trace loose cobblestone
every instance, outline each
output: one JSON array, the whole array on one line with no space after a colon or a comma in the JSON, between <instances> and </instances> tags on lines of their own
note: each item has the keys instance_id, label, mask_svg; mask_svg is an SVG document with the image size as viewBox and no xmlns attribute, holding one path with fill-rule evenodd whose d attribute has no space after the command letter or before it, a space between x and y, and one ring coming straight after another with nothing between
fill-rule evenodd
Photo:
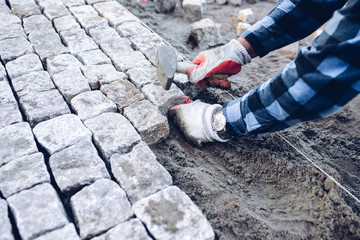
<instances>
[{"instance_id":1,"label":"loose cobblestone","mask_svg":"<svg viewBox=\"0 0 360 240\"><path fill-rule=\"evenodd\" d=\"M72 55L68 54L64 54L56 56L47 59L46 62L47 70L52 77L53 75L61 72L62 71L74 68L80 69L81 65L82 67L83 65L77 58Z\"/></svg>"},{"instance_id":2,"label":"loose cobblestone","mask_svg":"<svg viewBox=\"0 0 360 240\"><path fill-rule=\"evenodd\" d=\"M76 223L79 229L80 235L82 239L91 237L109 229L114 226L125 221L130 218L133 214L129 201L127 200L125 192L114 182L110 180L98 180L93 184L83 189L72 197L71 198L71 206L73 210Z\"/></svg>"},{"instance_id":3,"label":"loose cobblestone","mask_svg":"<svg viewBox=\"0 0 360 240\"><path fill-rule=\"evenodd\" d=\"M94 65L107 64L111 64L111 60L100 50L89 50L91 51L81 52L77 55L77 56L81 62L85 65Z\"/></svg>"},{"instance_id":4,"label":"loose cobblestone","mask_svg":"<svg viewBox=\"0 0 360 240\"><path fill-rule=\"evenodd\" d=\"M39 58L36 54L27 54L7 63L5 66L9 75L10 79L13 79L22 75L30 73L36 71L42 71L43 67L41 62Z\"/></svg>"},{"instance_id":5,"label":"loose cobblestone","mask_svg":"<svg viewBox=\"0 0 360 240\"><path fill-rule=\"evenodd\" d=\"M0 53L1 59L5 62L7 62L23 55L33 53L34 51L31 44L30 43L26 38L25 36L20 36L20 37L5 39L1 41L0 42Z\"/></svg>"},{"instance_id":6,"label":"loose cobblestone","mask_svg":"<svg viewBox=\"0 0 360 240\"><path fill-rule=\"evenodd\" d=\"M73 224L71 222L64 227L60 229L52 231L52 232L45 234L35 239L36 240L53 240L57 239L76 240L80 240L80 238L77 233Z\"/></svg>"},{"instance_id":7,"label":"loose cobblestone","mask_svg":"<svg viewBox=\"0 0 360 240\"><path fill-rule=\"evenodd\" d=\"M35 153L30 155L24 156L14 160L5 165L0 168L0 190L3 196L7 198L12 195L21 191L42 183L50 183L50 177L45 164L44 158L42 153Z\"/></svg>"},{"instance_id":8,"label":"loose cobblestone","mask_svg":"<svg viewBox=\"0 0 360 240\"><path fill-rule=\"evenodd\" d=\"M14 215L20 235L25 240L29 240L39 236L45 233L59 228L65 226L68 222L67 216L60 200L54 188L50 184L46 183L44 184L38 185L28 190L25 190L8 198L7 200Z\"/></svg>"},{"instance_id":9,"label":"loose cobblestone","mask_svg":"<svg viewBox=\"0 0 360 240\"><path fill-rule=\"evenodd\" d=\"M22 117L16 100L12 94L12 91L8 82L9 81L3 80L5 81L0 81L0 128L7 126L14 123L20 122L22 121Z\"/></svg>"},{"instance_id":10,"label":"loose cobblestone","mask_svg":"<svg viewBox=\"0 0 360 240\"><path fill-rule=\"evenodd\" d=\"M127 80L127 76L122 72L116 71L115 67L113 65L107 64L103 64L105 65L95 65L83 66L81 69L84 75L88 81L90 85L92 90L99 89L101 84L102 85L103 85L111 83L120 80Z\"/></svg>"},{"instance_id":11,"label":"loose cobblestone","mask_svg":"<svg viewBox=\"0 0 360 240\"><path fill-rule=\"evenodd\" d=\"M65 194L75 190L79 189L83 186L89 185L97 180L101 179L110 178L103 161L99 156L94 146L90 140L80 142L63 150L52 155L49 160L49 163L56 182L61 191Z\"/></svg>"},{"instance_id":12,"label":"loose cobblestone","mask_svg":"<svg viewBox=\"0 0 360 240\"><path fill-rule=\"evenodd\" d=\"M2 199L0 199L0 238L3 240L14 240L14 238L12 234L12 228L9 217L8 216L8 206L6 201Z\"/></svg>"}]
</instances>

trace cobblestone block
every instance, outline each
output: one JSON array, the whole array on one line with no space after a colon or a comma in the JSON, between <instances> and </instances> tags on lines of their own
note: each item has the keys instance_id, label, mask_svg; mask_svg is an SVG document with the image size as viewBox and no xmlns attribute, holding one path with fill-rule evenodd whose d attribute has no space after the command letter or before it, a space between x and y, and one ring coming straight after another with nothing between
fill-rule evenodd
<instances>
[{"instance_id":1,"label":"cobblestone block","mask_svg":"<svg viewBox=\"0 0 360 240\"><path fill-rule=\"evenodd\" d=\"M5 240L14 240L14 237L12 233L12 226L10 220L8 216L8 206L6 201L2 199L0 199L0 239Z\"/></svg>"},{"instance_id":2,"label":"cobblestone block","mask_svg":"<svg viewBox=\"0 0 360 240\"><path fill-rule=\"evenodd\" d=\"M33 46L37 46L43 44L47 42L61 42L59 35L53 29L49 30L43 31L34 31L29 34L28 33L28 37Z\"/></svg>"},{"instance_id":3,"label":"cobblestone block","mask_svg":"<svg viewBox=\"0 0 360 240\"><path fill-rule=\"evenodd\" d=\"M5 2L5 0L2 0L2 2L0 2L0 13L7 13L5 14L11 13L11 11L8 7Z\"/></svg>"},{"instance_id":4,"label":"cobblestone block","mask_svg":"<svg viewBox=\"0 0 360 240\"><path fill-rule=\"evenodd\" d=\"M56 182L62 192L66 194L72 191L75 191L83 186L89 185L99 179L110 178L109 174L102 159L98 155L97 151L90 140L86 140L88 141L83 141L54 154L50 158L49 163Z\"/></svg>"},{"instance_id":5,"label":"cobblestone block","mask_svg":"<svg viewBox=\"0 0 360 240\"><path fill-rule=\"evenodd\" d=\"M22 120L22 116L19 109L18 104L12 93L12 91L8 82L6 81L0 81L0 128L2 128L9 125L14 123L21 122Z\"/></svg>"},{"instance_id":6,"label":"cobblestone block","mask_svg":"<svg viewBox=\"0 0 360 240\"><path fill-rule=\"evenodd\" d=\"M94 90L96 91L91 91L82 93L78 95L71 100L71 105L74 110L76 113L80 118L80 119L85 120L99 115L106 112L115 112L117 111L117 107L115 103L109 100L103 93L98 90Z\"/></svg>"},{"instance_id":7,"label":"cobblestone block","mask_svg":"<svg viewBox=\"0 0 360 240\"><path fill-rule=\"evenodd\" d=\"M97 147L100 151L104 159L108 160L113 154L118 153L125 153L130 151L132 147L138 143L141 139L139 135L131 124L125 117L118 113L105 113L101 115L91 119L85 121L84 123L93 133L93 138Z\"/></svg>"},{"instance_id":8,"label":"cobblestone block","mask_svg":"<svg viewBox=\"0 0 360 240\"><path fill-rule=\"evenodd\" d=\"M123 36L128 38L129 37L139 34L143 33L147 33L147 34L151 33L149 29L144 26L141 22L126 22L124 23L123 23L117 27L118 32Z\"/></svg>"},{"instance_id":9,"label":"cobblestone block","mask_svg":"<svg viewBox=\"0 0 360 240\"><path fill-rule=\"evenodd\" d=\"M250 24L253 24L255 22L255 18L253 10L250 8L246 8L244 9L240 9L238 13L238 19L242 22Z\"/></svg>"},{"instance_id":10,"label":"cobblestone block","mask_svg":"<svg viewBox=\"0 0 360 240\"><path fill-rule=\"evenodd\" d=\"M100 50L89 50L91 51L81 52L77 55L77 56L81 62L85 65L92 65L107 64L111 64L111 60Z\"/></svg>"},{"instance_id":11,"label":"cobblestone block","mask_svg":"<svg viewBox=\"0 0 360 240\"><path fill-rule=\"evenodd\" d=\"M133 103L144 99L144 95L132 84L128 81L124 80L120 80L108 84L102 85L100 89L105 95L117 105L120 111L121 111L126 107Z\"/></svg>"},{"instance_id":12,"label":"cobblestone block","mask_svg":"<svg viewBox=\"0 0 360 240\"><path fill-rule=\"evenodd\" d=\"M22 75L37 71L42 71L43 67L39 58L36 54L27 54L7 63L5 67L6 67L10 79L13 79Z\"/></svg>"},{"instance_id":13,"label":"cobblestone block","mask_svg":"<svg viewBox=\"0 0 360 240\"><path fill-rule=\"evenodd\" d=\"M107 230L118 224L123 222L130 218L133 214L129 201L127 200L125 192L113 181L104 179L96 181L95 183L83 189L72 197L70 201L76 222L82 239L88 238Z\"/></svg>"},{"instance_id":14,"label":"cobblestone block","mask_svg":"<svg viewBox=\"0 0 360 240\"><path fill-rule=\"evenodd\" d=\"M240 35L251 27L251 25L247 23L241 22L239 22L237 26L237 36L241 36Z\"/></svg>"},{"instance_id":15,"label":"cobblestone block","mask_svg":"<svg viewBox=\"0 0 360 240\"><path fill-rule=\"evenodd\" d=\"M175 0L154 0L155 5L155 9L157 13L170 13L174 11L177 1Z\"/></svg>"},{"instance_id":16,"label":"cobblestone block","mask_svg":"<svg viewBox=\"0 0 360 240\"><path fill-rule=\"evenodd\" d=\"M44 10L44 15L50 20L54 20L52 19L58 18L63 16L68 15L70 14L69 10L63 5L49 5L51 6L47 6Z\"/></svg>"},{"instance_id":17,"label":"cobblestone block","mask_svg":"<svg viewBox=\"0 0 360 240\"><path fill-rule=\"evenodd\" d=\"M104 18L100 17L97 12L92 6L88 5L81 5L83 6L74 7L70 8L70 10L78 21L79 21L82 27L88 32L90 28L93 28L99 26L108 26L108 21Z\"/></svg>"},{"instance_id":18,"label":"cobblestone block","mask_svg":"<svg viewBox=\"0 0 360 240\"><path fill-rule=\"evenodd\" d=\"M80 238L77 233L73 224L71 222L64 227L60 229L55 230L49 233L47 233L35 239L36 240L53 240L57 239L76 240L80 240Z\"/></svg>"},{"instance_id":19,"label":"cobblestone block","mask_svg":"<svg viewBox=\"0 0 360 240\"><path fill-rule=\"evenodd\" d=\"M98 47L94 41L93 39L92 39L88 36L87 35L83 29L72 29L74 30L61 31L60 33L61 37L66 45L67 45L69 49L72 54L76 54L85 51L93 50L98 49Z\"/></svg>"},{"instance_id":20,"label":"cobblestone block","mask_svg":"<svg viewBox=\"0 0 360 240\"><path fill-rule=\"evenodd\" d=\"M4 66L0 63L0 81L7 80L7 78Z\"/></svg>"},{"instance_id":21,"label":"cobblestone block","mask_svg":"<svg viewBox=\"0 0 360 240\"><path fill-rule=\"evenodd\" d=\"M79 69L75 68L70 68L72 69L67 69L67 71L63 71L59 73L53 75L53 80L55 84L68 103L70 103L71 99L75 96L83 92L89 91L91 90L89 85L86 79Z\"/></svg>"},{"instance_id":22,"label":"cobblestone block","mask_svg":"<svg viewBox=\"0 0 360 240\"><path fill-rule=\"evenodd\" d=\"M132 68L139 67L149 67L152 65L151 64L140 51L133 51L125 54L121 54L121 58L120 55L115 57L111 56L114 64L116 68L120 71L126 72L128 70Z\"/></svg>"},{"instance_id":23,"label":"cobblestone block","mask_svg":"<svg viewBox=\"0 0 360 240\"><path fill-rule=\"evenodd\" d=\"M110 158L112 172L119 183L126 192L131 202L134 203L141 199L146 197L160 190L172 185L172 180L171 176L161 164L156 161L156 156L144 142L141 142L133 148L130 153L121 155L119 154L115 154Z\"/></svg>"},{"instance_id":24,"label":"cobblestone block","mask_svg":"<svg viewBox=\"0 0 360 240\"><path fill-rule=\"evenodd\" d=\"M104 234L97 237L92 238L91 240L117 240L121 239L134 240L149 240L153 239L149 237L147 233L145 228L139 219L135 218L129 220L114 227L108 231Z\"/></svg>"},{"instance_id":25,"label":"cobblestone block","mask_svg":"<svg viewBox=\"0 0 360 240\"><path fill-rule=\"evenodd\" d=\"M72 15L67 15L60 17L53 20L56 31L60 33L62 31L78 29L80 29L80 25Z\"/></svg>"},{"instance_id":26,"label":"cobblestone block","mask_svg":"<svg viewBox=\"0 0 360 240\"><path fill-rule=\"evenodd\" d=\"M195 99L201 92L199 88L195 85L189 81L188 76L185 74L179 73L175 73L174 80L173 78L173 83L174 83L182 90L185 95L190 97L191 99Z\"/></svg>"},{"instance_id":27,"label":"cobblestone block","mask_svg":"<svg viewBox=\"0 0 360 240\"><path fill-rule=\"evenodd\" d=\"M0 168L0 188L1 192L5 198L7 198L12 195L26 189L28 189L36 185L47 182L50 183L50 177L45 164L44 158L42 153L35 153L14 160L5 165Z\"/></svg>"},{"instance_id":28,"label":"cobblestone block","mask_svg":"<svg viewBox=\"0 0 360 240\"><path fill-rule=\"evenodd\" d=\"M36 0L39 6L43 9L50 6L57 5L63 5L63 0Z\"/></svg>"},{"instance_id":29,"label":"cobblestone block","mask_svg":"<svg viewBox=\"0 0 360 240\"><path fill-rule=\"evenodd\" d=\"M54 188L50 184L46 183L44 184L38 185L28 190L25 190L8 198L7 200L12 211L13 212L20 235L25 240L29 240L39 236L46 232L60 228L66 225L68 221L64 208Z\"/></svg>"},{"instance_id":30,"label":"cobblestone block","mask_svg":"<svg viewBox=\"0 0 360 240\"><path fill-rule=\"evenodd\" d=\"M139 19L131 13L119 3L116 1L105 1L107 2L103 2L97 3L93 5L95 9L99 12L99 14L108 20L112 26L116 27L120 24L124 22L133 21L139 21Z\"/></svg>"},{"instance_id":31,"label":"cobblestone block","mask_svg":"<svg viewBox=\"0 0 360 240\"><path fill-rule=\"evenodd\" d=\"M136 50L138 50L143 53L150 62L155 66L156 64L156 51L159 45L163 43L162 38L158 36L158 35L154 33L150 33L150 34L145 33L143 34L139 34L134 36L130 38L131 42L135 45Z\"/></svg>"},{"instance_id":32,"label":"cobblestone block","mask_svg":"<svg viewBox=\"0 0 360 240\"><path fill-rule=\"evenodd\" d=\"M212 228L209 223L200 210L191 200L187 195L176 186L171 186L137 202L133 205L133 209L136 215L147 227L155 239L180 239L178 240L187 239L214 239L214 233Z\"/></svg>"},{"instance_id":33,"label":"cobblestone block","mask_svg":"<svg viewBox=\"0 0 360 240\"><path fill-rule=\"evenodd\" d=\"M29 17L29 16L41 14L40 8L38 6L35 2L36 1L29 1L29 0L25 2L27 3L17 4L11 4L12 12L16 15L23 18L24 17Z\"/></svg>"},{"instance_id":34,"label":"cobblestone block","mask_svg":"<svg viewBox=\"0 0 360 240\"><path fill-rule=\"evenodd\" d=\"M0 12L0 28L1 28L14 24L20 24L22 23L20 18L10 13L8 13Z\"/></svg>"},{"instance_id":35,"label":"cobblestone block","mask_svg":"<svg viewBox=\"0 0 360 240\"><path fill-rule=\"evenodd\" d=\"M21 37L6 39L0 41L0 53L1 59L5 62L7 62L16 58L23 55L33 53L34 51L32 46L25 36L21 36Z\"/></svg>"},{"instance_id":36,"label":"cobblestone block","mask_svg":"<svg viewBox=\"0 0 360 240\"><path fill-rule=\"evenodd\" d=\"M185 0L182 2L183 12L183 18L188 21L191 22L197 21L201 19L204 11L201 0Z\"/></svg>"},{"instance_id":37,"label":"cobblestone block","mask_svg":"<svg viewBox=\"0 0 360 240\"><path fill-rule=\"evenodd\" d=\"M153 105L150 101L146 100L142 101L139 101L132 104L124 109L124 116L127 117L139 133L143 141L150 145L157 143L167 138L169 134L169 127L167 117L163 116L157 107Z\"/></svg>"},{"instance_id":38,"label":"cobblestone block","mask_svg":"<svg viewBox=\"0 0 360 240\"><path fill-rule=\"evenodd\" d=\"M6 39L13 38L26 37L24 30L20 24L13 24L8 26L2 27L0 29L0 41Z\"/></svg>"},{"instance_id":39,"label":"cobblestone block","mask_svg":"<svg viewBox=\"0 0 360 240\"><path fill-rule=\"evenodd\" d=\"M115 40L113 39L118 39L119 37L119 35L114 28L107 26L98 26L100 27L93 28L89 30L89 32L90 36L94 39L97 44L109 42L109 41L111 42Z\"/></svg>"},{"instance_id":40,"label":"cobblestone block","mask_svg":"<svg viewBox=\"0 0 360 240\"><path fill-rule=\"evenodd\" d=\"M159 108L160 112L164 115L166 115L169 108L174 105L181 104L185 102L185 96L183 93L176 85L172 84L171 88L168 90L164 90L158 81L157 83L152 83L147 85L142 88L142 91L146 98L150 100L153 104Z\"/></svg>"},{"instance_id":41,"label":"cobblestone block","mask_svg":"<svg viewBox=\"0 0 360 240\"><path fill-rule=\"evenodd\" d=\"M157 81L156 69L152 66L147 66L149 67L138 67L132 68L130 69L126 72L130 79L132 83L136 85L137 88L141 88L146 85L153 82Z\"/></svg>"},{"instance_id":42,"label":"cobblestone block","mask_svg":"<svg viewBox=\"0 0 360 240\"><path fill-rule=\"evenodd\" d=\"M34 92L30 93L25 96L21 97L19 101L20 105L23 110L27 120L33 126L43 121L65 114L71 113L69 108L61 95L57 89L41 92Z\"/></svg>"},{"instance_id":43,"label":"cobblestone block","mask_svg":"<svg viewBox=\"0 0 360 240\"><path fill-rule=\"evenodd\" d=\"M215 23L209 18L205 18L192 24L191 27L190 33L193 37L197 43L201 50L202 49L207 49L214 46L222 44L222 39Z\"/></svg>"},{"instance_id":44,"label":"cobblestone block","mask_svg":"<svg viewBox=\"0 0 360 240\"><path fill-rule=\"evenodd\" d=\"M240 6L242 4L242 0L229 0L229 3L236 6Z\"/></svg>"},{"instance_id":45,"label":"cobblestone block","mask_svg":"<svg viewBox=\"0 0 360 240\"><path fill-rule=\"evenodd\" d=\"M85 3L85 1L83 0L63 0L63 1L65 5L65 6L70 7L78 6L86 4Z\"/></svg>"},{"instance_id":46,"label":"cobblestone block","mask_svg":"<svg viewBox=\"0 0 360 240\"><path fill-rule=\"evenodd\" d=\"M101 50L114 61L116 59L121 58L130 53L134 51L131 46L131 42L128 39L118 36L106 42L101 42L100 45Z\"/></svg>"},{"instance_id":47,"label":"cobblestone block","mask_svg":"<svg viewBox=\"0 0 360 240\"><path fill-rule=\"evenodd\" d=\"M47 151L51 155L66 148L79 142L87 140L91 140L92 133L83 125L81 121L76 115L71 114L67 114L39 123L33 130L34 134L38 141Z\"/></svg>"},{"instance_id":48,"label":"cobblestone block","mask_svg":"<svg viewBox=\"0 0 360 240\"><path fill-rule=\"evenodd\" d=\"M56 56L49 58L46 59L47 70L52 77L55 74L62 72L62 71L74 68L76 69L80 69L81 66L84 66L82 64L77 58L70 54L64 54Z\"/></svg>"},{"instance_id":49,"label":"cobblestone block","mask_svg":"<svg viewBox=\"0 0 360 240\"><path fill-rule=\"evenodd\" d=\"M37 31L48 31L53 29L51 22L43 15L34 15L23 19L23 25L26 33L29 34L32 32Z\"/></svg>"},{"instance_id":50,"label":"cobblestone block","mask_svg":"<svg viewBox=\"0 0 360 240\"><path fill-rule=\"evenodd\" d=\"M104 64L102 65L91 65L83 66L81 69L84 75L87 79L92 89L99 89L101 85L108 84L115 81L122 80L127 80L127 76L122 72L116 71L116 70L113 65L109 64Z\"/></svg>"},{"instance_id":51,"label":"cobblestone block","mask_svg":"<svg viewBox=\"0 0 360 240\"><path fill-rule=\"evenodd\" d=\"M0 129L0 166L1 166L14 160L25 155L31 154L37 152L38 150L32 133L29 124L25 122L20 122L22 123L17 123Z\"/></svg>"}]
</instances>

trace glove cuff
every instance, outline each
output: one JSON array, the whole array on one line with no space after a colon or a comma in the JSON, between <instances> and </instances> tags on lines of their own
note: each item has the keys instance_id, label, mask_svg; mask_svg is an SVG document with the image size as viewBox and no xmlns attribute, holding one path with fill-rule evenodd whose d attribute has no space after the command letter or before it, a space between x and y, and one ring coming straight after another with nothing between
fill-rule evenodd
<instances>
[{"instance_id":1,"label":"glove cuff","mask_svg":"<svg viewBox=\"0 0 360 240\"><path fill-rule=\"evenodd\" d=\"M213 115L215 111L221 108L222 108L222 106L218 104L213 104L215 105L210 105L205 109L204 116L204 127L207 134L211 140L215 140L221 142L227 142L227 140L222 139L218 136L217 132L213 129Z\"/></svg>"},{"instance_id":2,"label":"glove cuff","mask_svg":"<svg viewBox=\"0 0 360 240\"><path fill-rule=\"evenodd\" d=\"M234 39L233 39L227 44L231 50L232 51L237 55L244 65L251 62L251 57L245 48L238 40Z\"/></svg>"}]
</instances>

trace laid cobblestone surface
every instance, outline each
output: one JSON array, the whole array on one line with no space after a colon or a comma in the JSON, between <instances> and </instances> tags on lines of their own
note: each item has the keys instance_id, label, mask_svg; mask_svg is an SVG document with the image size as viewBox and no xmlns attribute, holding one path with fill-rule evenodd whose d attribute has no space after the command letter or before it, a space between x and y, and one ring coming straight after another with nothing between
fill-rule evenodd
<instances>
[{"instance_id":1,"label":"laid cobblestone surface","mask_svg":"<svg viewBox=\"0 0 360 240\"><path fill-rule=\"evenodd\" d=\"M26 240L89 239L214 239L213 231L204 216L185 193L173 186L171 176L158 161L148 146L166 139L169 134L169 126L166 115L168 108L172 105L184 102L184 93L174 84L170 91L163 90L159 84L154 65L156 47L163 42L159 36L151 31L116 0L0 0L0 240L22 239Z\"/></svg>"}]
</instances>

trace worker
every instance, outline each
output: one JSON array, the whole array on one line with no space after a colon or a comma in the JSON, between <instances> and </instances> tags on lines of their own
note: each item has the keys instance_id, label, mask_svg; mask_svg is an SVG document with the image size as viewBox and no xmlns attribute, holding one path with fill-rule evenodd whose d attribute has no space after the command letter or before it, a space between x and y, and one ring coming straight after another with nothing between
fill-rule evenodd
<instances>
[{"instance_id":1,"label":"worker","mask_svg":"<svg viewBox=\"0 0 360 240\"><path fill-rule=\"evenodd\" d=\"M282 0L270 13L242 34L238 39L234 39L225 45L201 52L192 62L198 65L189 71L189 80L203 90L208 86L230 88L230 83L224 80L208 79L210 75L216 73L236 74L256 56L262 57L274 50L299 40L309 35L330 19L323 31L313 42L311 46L301 48L296 57L281 71L270 79L241 97L222 106L218 104L211 105L198 100L190 103L171 107L169 113L180 127L187 139L197 145L207 142L219 141L224 142L232 136L242 136L248 134L262 135L281 130L302 122L324 117L334 113L360 93L360 0L325 0L321 1L311 0Z\"/></svg>"}]
</instances>

